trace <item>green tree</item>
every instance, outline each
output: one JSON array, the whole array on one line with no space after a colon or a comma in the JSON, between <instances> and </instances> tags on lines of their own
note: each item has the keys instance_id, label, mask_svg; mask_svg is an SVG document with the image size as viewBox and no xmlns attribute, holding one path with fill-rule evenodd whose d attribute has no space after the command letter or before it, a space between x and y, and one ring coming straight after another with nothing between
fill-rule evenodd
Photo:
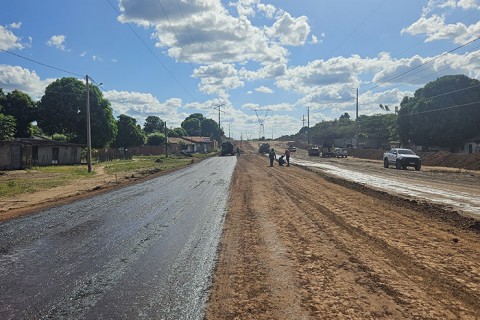
<instances>
[{"instance_id":1,"label":"green tree","mask_svg":"<svg viewBox=\"0 0 480 320\"><path fill-rule=\"evenodd\" d=\"M47 87L44 94L39 103L37 121L38 125L46 134L51 135L57 133L66 135L71 142L86 143L86 87L83 82L75 78L63 78L55 81ZM104 99L102 93L95 85L90 85L89 90L92 147L99 148L107 146L115 137L117 130L115 121L110 103L107 99Z\"/></svg>"},{"instance_id":2,"label":"green tree","mask_svg":"<svg viewBox=\"0 0 480 320\"><path fill-rule=\"evenodd\" d=\"M220 140L220 131L217 122L211 119L209 119L205 118L201 123L201 135L205 137L211 137L216 140Z\"/></svg>"},{"instance_id":3,"label":"green tree","mask_svg":"<svg viewBox=\"0 0 480 320\"><path fill-rule=\"evenodd\" d=\"M157 116L148 116L145 120L143 131L148 134L155 132L163 132L164 130L165 123Z\"/></svg>"},{"instance_id":4,"label":"green tree","mask_svg":"<svg viewBox=\"0 0 480 320\"><path fill-rule=\"evenodd\" d=\"M413 98L404 98L400 106L398 123L401 142L411 142L425 147L434 146L448 147L452 151L458 150L465 139L480 135L480 89L479 91L480 81L461 75L443 76L427 84L415 92Z\"/></svg>"},{"instance_id":5,"label":"green tree","mask_svg":"<svg viewBox=\"0 0 480 320\"><path fill-rule=\"evenodd\" d=\"M186 131L188 135L193 136L197 136L201 135L201 121L197 118L191 118L183 121L181 125L182 125L182 128Z\"/></svg>"},{"instance_id":6,"label":"green tree","mask_svg":"<svg viewBox=\"0 0 480 320\"><path fill-rule=\"evenodd\" d=\"M123 114L118 117L117 125L118 131L115 141L115 146L120 147L127 148L135 146L143 145L145 140L145 136L143 131L140 126L141 125L136 124L136 119Z\"/></svg>"},{"instance_id":7,"label":"green tree","mask_svg":"<svg viewBox=\"0 0 480 320\"><path fill-rule=\"evenodd\" d=\"M17 90L14 90L6 95L3 106L2 110L2 114L11 116L15 118L16 127L15 136L20 138L31 137L32 133L32 127L31 123L34 121L36 108L36 103L31 99L29 95Z\"/></svg>"},{"instance_id":8,"label":"green tree","mask_svg":"<svg viewBox=\"0 0 480 320\"><path fill-rule=\"evenodd\" d=\"M165 135L161 133L157 132L154 132L147 135L147 145L153 146L157 146L161 145L165 143Z\"/></svg>"},{"instance_id":9,"label":"green tree","mask_svg":"<svg viewBox=\"0 0 480 320\"><path fill-rule=\"evenodd\" d=\"M0 113L0 140L7 140L9 141L14 139L15 137L16 127L15 122L15 118L12 116L5 115Z\"/></svg>"},{"instance_id":10,"label":"green tree","mask_svg":"<svg viewBox=\"0 0 480 320\"><path fill-rule=\"evenodd\" d=\"M168 134L169 137L180 137L187 136L187 134L186 130L180 127L181 128L174 128L174 129L169 131Z\"/></svg>"}]
</instances>

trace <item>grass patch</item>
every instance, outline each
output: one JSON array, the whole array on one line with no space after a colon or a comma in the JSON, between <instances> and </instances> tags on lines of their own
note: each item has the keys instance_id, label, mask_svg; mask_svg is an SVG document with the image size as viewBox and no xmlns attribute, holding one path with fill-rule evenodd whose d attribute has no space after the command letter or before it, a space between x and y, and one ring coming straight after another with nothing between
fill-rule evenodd
<instances>
[{"instance_id":1,"label":"grass patch","mask_svg":"<svg viewBox=\"0 0 480 320\"><path fill-rule=\"evenodd\" d=\"M94 175L94 172L88 173L87 167L78 165L79 166L59 166L33 167L24 171L18 171L11 175L8 174L0 176L0 197L10 197L26 193L30 193L55 187L64 185L75 179L82 179L90 177Z\"/></svg>"},{"instance_id":2,"label":"grass patch","mask_svg":"<svg viewBox=\"0 0 480 320\"><path fill-rule=\"evenodd\" d=\"M88 174L87 165L79 165L75 166L55 166L35 167L25 170L2 172L5 174L0 174L0 198L13 197L23 194L36 192L68 184L75 180L88 179L95 176L95 170ZM166 156L134 156L132 160L118 160L96 164L94 167L102 166L107 174L124 174L128 175L133 174L145 175L156 172L172 170L187 166L196 158L204 158L217 154L211 153L209 154L196 154L191 157L172 155Z\"/></svg>"}]
</instances>

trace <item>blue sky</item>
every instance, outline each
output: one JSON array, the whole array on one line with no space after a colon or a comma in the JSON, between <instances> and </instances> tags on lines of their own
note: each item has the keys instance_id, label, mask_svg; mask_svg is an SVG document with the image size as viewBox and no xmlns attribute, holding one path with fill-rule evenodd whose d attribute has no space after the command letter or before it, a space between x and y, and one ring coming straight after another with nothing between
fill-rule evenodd
<instances>
[{"instance_id":1,"label":"blue sky","mask_svg":"<svg viewBox=\"0 0 480 320\"><path fill-rule=\"evenodd\" d=\"M142 127L146 116L155 115L166 121L169 126L176 127L191 113L199 112L218 121L217 105L221 105L221 124L225 131L235 138L258 138L262 121L266 138L299 132L309 107L311 125L323 120L335 119L346 112L355 117L355 90L359 88L359 114L383 113L378 104L397 106L402 99L430 81L447 74L461 74L480 79L480 34L480 0L366 0L362 1L282 0L272 1L250 0L229 1L211 0L94 0L78 1L52 0L9 0L0 12L0 75L0 86L6 93L17 88L39 101L47 84L61 77L84 78L87 74L97 83L101 83L104 96L110 100L115 117L122 113L134 117Z\"/></svg>"}]
</instances>

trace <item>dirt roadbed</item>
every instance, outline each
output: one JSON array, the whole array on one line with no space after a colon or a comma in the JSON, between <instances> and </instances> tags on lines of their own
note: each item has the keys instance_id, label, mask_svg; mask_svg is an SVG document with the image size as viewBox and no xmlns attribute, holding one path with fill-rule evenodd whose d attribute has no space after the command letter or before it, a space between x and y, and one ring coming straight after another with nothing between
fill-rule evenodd
<instances>
[{"instance_id":1,"label":"dirt roadbed","mask_svg":"<svg viewBox=\"0 0 480 320\"><path fill-rule=\"evenodd\" d=\"M224 228L212 290L206 313L206 319L462 319L480 319L480 232L470 219L456 215L450 215L439 207L413 203L377 192L369 192L354 184L339 183L313 172L296 167L268 167L267 160L252 149L238 159L230 194L229 207Z\"/></svg>"}]
</instances>

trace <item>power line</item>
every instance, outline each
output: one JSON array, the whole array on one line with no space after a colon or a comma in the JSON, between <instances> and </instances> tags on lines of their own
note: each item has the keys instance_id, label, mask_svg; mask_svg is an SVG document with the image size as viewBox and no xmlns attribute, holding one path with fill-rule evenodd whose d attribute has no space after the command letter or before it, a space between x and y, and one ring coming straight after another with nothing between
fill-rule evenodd
<instances>
[{"instance_id":1,"label":"power line","mask_svg":"<svg viewBox=\"0 0 480 320\"><path fill-rule=\"evenodd\" d=\"M46 64L33 59L29 58L23 56L4 49L0 49L0 50L4 52L20 58L34 63L46 67L69 74L77 76L82 78L85 75L80 75L80 74L63 69Z\"/></svg>"},{"instance_id":2,"label":"power line","mask_svg":"<svg viewBox=\"0 0 480 320\"><path fill-rule=\"evenodd\" d=\"M480 99L479 101L472 102L464 104L451 106L437 109L417 112L406 114L398 114L399 118L401 116L411 116L415 115L428 113L440 111L457 108L471 105L478 104L480 103Z\"/></svg>"},{"instance_id":3,"label":"power line","mask_svg":"<svg viewBox=\"0 0 480 320\"><path fill-rule=\"evenodd\" d=\"M381 86L383 84L399 78L421 67L431 63L436 60L448 54L456 51L480 39L480 37L471 40L449 51L442 53L442 54L435 57L426 62L412 68L390 78L384 81L383 81L372 87L367 89L366 91L369 91Z\"/></svg>"},{"instance_id":4,"label":"power line","mask_svg":"<svg viewBox=\"0 0 480 320\"><path fill-rule=\"evenodd\" d=\"M126 22L125 22L129 28L143 45L147 50L156 60L169 74L182 89L194 100L198 100L190 93L175 76L171 70L167 67L153 51L133 28L130 23ZM121 16L121 12L119 12L117 8L112 4L110 0L106 0L117 14Z\"/></svg>"}]
</instances>

